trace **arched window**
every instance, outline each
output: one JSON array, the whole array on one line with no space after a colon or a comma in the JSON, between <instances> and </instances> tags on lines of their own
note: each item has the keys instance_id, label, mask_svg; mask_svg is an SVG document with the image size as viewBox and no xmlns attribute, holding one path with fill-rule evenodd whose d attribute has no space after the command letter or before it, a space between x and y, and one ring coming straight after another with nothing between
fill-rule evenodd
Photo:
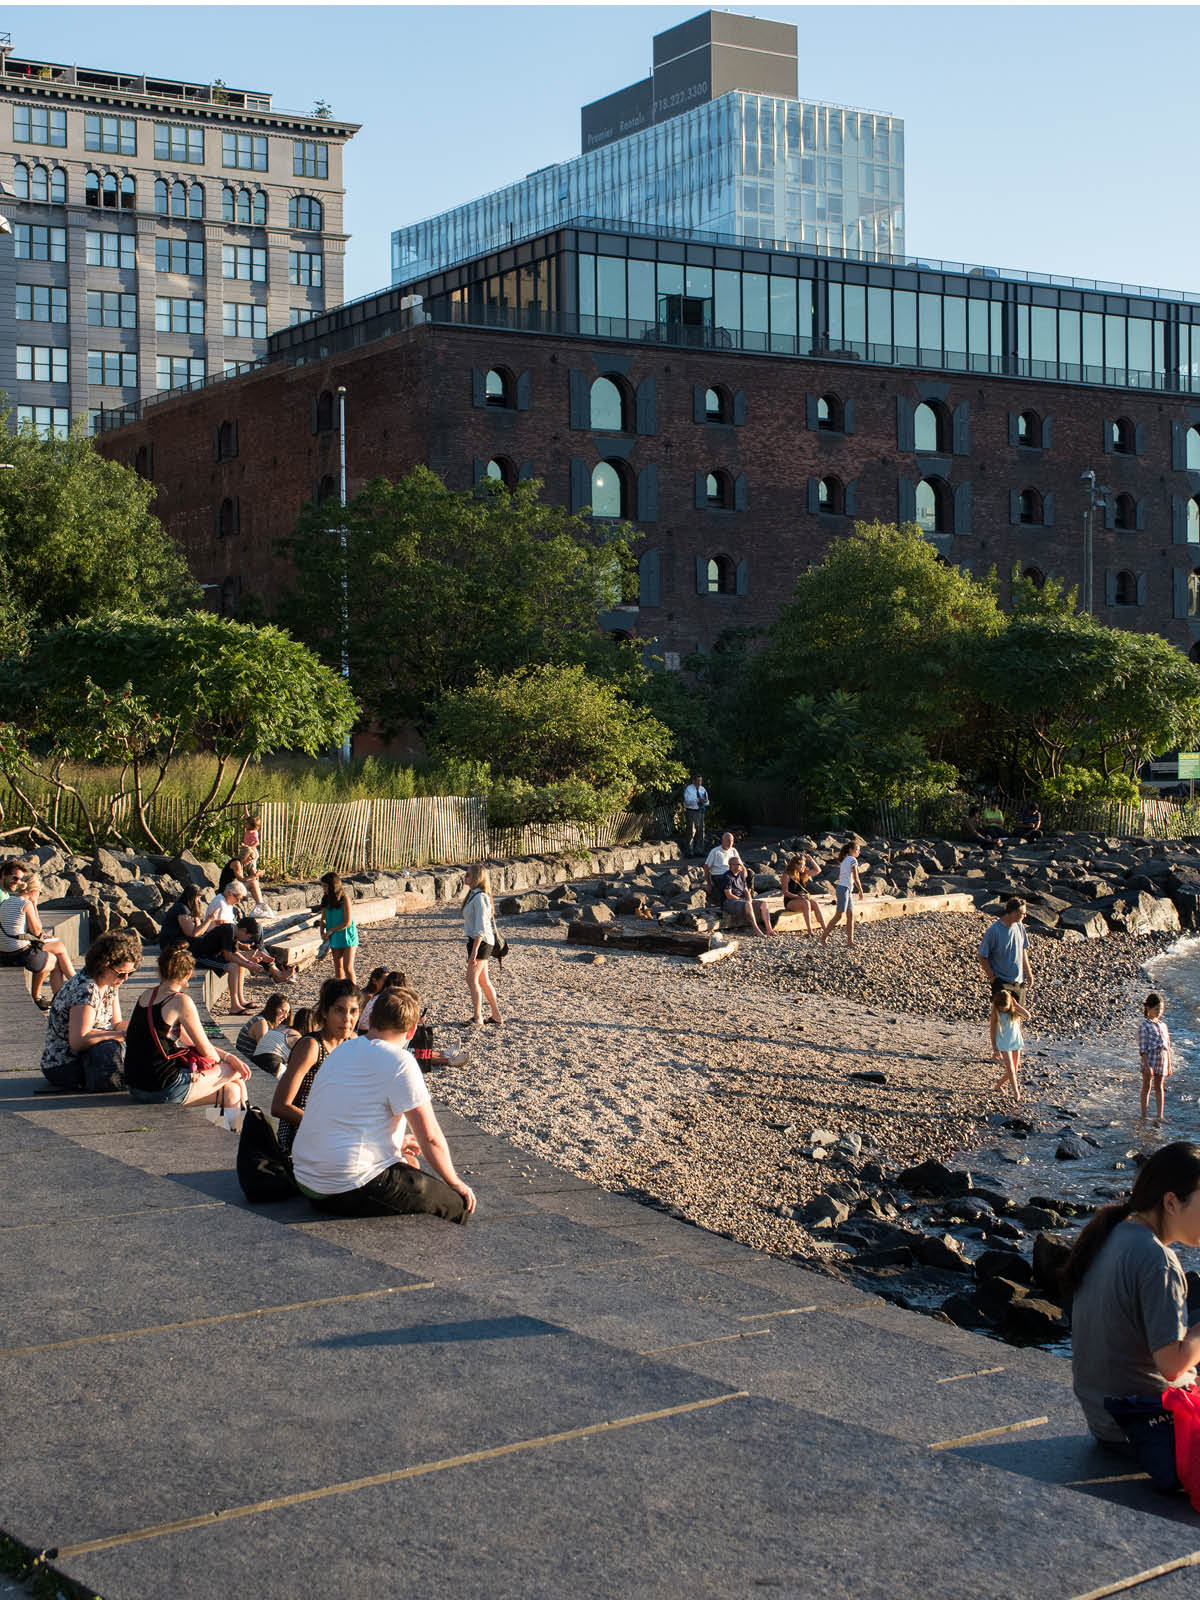
<instances>
[{"instance_id":1,"label":"arched window","mask_svg":"<svg viewBox=\"0 0 1200 1600\"><path fill-rule=\"evenodd\" d=\"M512 408L512 383L511 374L505 369L493 369L488 370L485 379L485 396L487 405L499 408Z\"/></svg>"},{"instance_id":2,"label":"arched window","mask_svg":"<svg viewBox=\"0 0 1200 1600\"><path fill-rule=\"evenodd\" d=\"M595 431L626 432L627 411L626 396L621 387L612 377L600 376L592 383L590 393L590 427Z\"/></svg>"},{"instance_id":3,"label":"arched window","mask_svg":"<svg viewBox=\"0 0 1200 1600\"><path fill-rule=\"evenodd\" d=\"M1200 568L1193 568L1188 575L1188 617L1194 617L1200 614ZM1194 653L1192 659L1197 659Z\"/></svg>"},{"instance_id":4,"label":"arched window","mask_svg":"<svg viewBox=\"0 0 1200 1600\"><path fill-rule=\"evenodd\" d=\"M334 424L334 394L327 390L321 393L317 401L316 414L316 432L332 431Z\"/></svg>"},{"instance_id":5,"label":"arched window","mask_svg":"<svg viewBox=\"0 0 1200 1600\"><path fill-rule=\"evenodd\" d=\"M736 593L736 565L728 555L719 554L709 558L707 565L707 575L708 593L713 594L723 593L730 594Z\"/></svg>"},{"instance_id":6,"label":"arched window","mask_svg":"<svg viewBox=\"0 0 1200 1600\"><path fill-rule=\"evenodd\" d=\"M1200 664L1200 642L1198 642L1191 647L1189 654L1189 660L1195 664Z\"/></svg>"},{"instance_id":7,"label":"arched window","mask_svg":"<svg viewBox=\"0 0 1200 1600\"><path fill-rule=\"evenodd\" d=\"M593 469L591 475L591 516L598 518L619 518L627 514L627 496L626 481L622 465L614 461L600 461Z\"/></svg>"},{"instance_id":8,"label":"arched window","mask_svg":"<svg viewBox=\"0 0 1200 1600\"><path fill-rule=\"evenodd\" d=\"M1126 454L1133 454L1135 449L1135 431L1132 423L1128 418L1122 417L1115 420L1111 425L1112 448L1115 453Z\"/></svg>"},{"instance_id":9,"label":"arched window","mask_svg":"<svg viewBox=\"0 0 1200 1600\"><path fill-rule=\"evenodd\" d=\"M136 205L136 185L133 176L124 176L120 182L120 205L122 209L134 209Z\"/></svg>"},{"instance_id":10,"label":"arched window","mask_svg":"<svg viewBox=\"0 0 1200 1600\"><path fill-rule=\"evenodd\" d=\"M236 426L231 420L225 420L219 426L217 432L217 458L221 460L231 459L237 455L237 439Z\"/></svg>"},{"instance_id":11,"label":"arched window","mask_svg":"<svg viewBox=\"0 0 1200 1600\"><path fill-rule=\"evenodd\" d=\"M1019 502L1019 519L1022 524L1033 525L1040 525L1042 521L1042 497L1036 489L1026 489L1021 492Z\"/></svg>"},{"instance_id":12,"label":"arched window","mask_svg":"<svg viewBox=\"0 0 1200 1600\"><path fill-rule=\"evenodd\" d=\"M222 580L220 591L220 615L230 617L236 617L239 605L240 589L240 582L237 578L230 576Z\"/></svg>"},{"instance_id":13,"label":"arched window","mask_svg":"<svg viewBox=\"0 0 1200 1600\"><path fill-rule=\"evenodd\" d=\"M1187 502L1186 521L1186 543L1200 543L1200 499L1193 497Z\"/></svg>"},{"instance_id":14,"label":"arched window","mask_svg":"<svg viewBox=\"0 0 1200 1600\"><path fill-rule=\"evenodd\" d=\"M133 470L138 477L148 481L152 476L152 462L151 447L143 444L136 449L133 461Z\"/></svg>"},{"instance_id":15,"label":"arched window","mask_svg":"<svg viewBox=\"0 0 1200 1600\"><path fill-rule=\"evenodd\" d=\"M1131 571L1123 570L1117 573L1115 584L1115 605L1120 606L1132 606L1137 604L1137 581L1135 576Z\"/></svg>"},{"instance_id":16,"label":"arched window","mask_svg":"<svg viewBox=\"0 0 1200 1600\"><path fill-rule=\"evenodd\" d=\"M839 432L843 431L844 421L844 410L841 400L835 395L827 394L819 397L817 401L817 418L818 428L824 431Z\"/></svg>"},{"instance_id":17,"label":"arched window","mask_svg":"<svg viewBox=\"0 0 1200 1600\"><path fill-rule=\"evenodd\" d=\"M85 204L95 206L101 206L101 186L99 174L90 170L85 176Z\"/></svg>"},{"instance_id":18,"label":"arched window","mask_svg":"<svg viewBox=\"0 0 1200 1600\"><path fill-rule=\"evenodd\" d=\"M118 180L114 174L104 174L101 185L102 204L104 208L117 208L119 196Z\"/></svg>"},{"instance_id":19,"label":"arched window","mask_svg":"<svg viewBox=\"0 0 1200 1600\"><path fill-rule=\"evenodd\" d=\"M337 480L331 475L325 474L319 481L317 495L317 504L322 504L338 499L339 493Z\"/></svg>"},{"instance_id":20,"label":"arched window","mask_svg":"<svg viewBox=\"0 0 1200 1600\"><path fill-rule=\"evenodd\" d=\"M154 209L157 214L167 215L169 206L168 195L168 186L165 180L160 178L155 180L154 187Z\"/></svg>"},{"instance_id":21,"label":"arched window","mask_svg":"<svg viewBox=\"0 0 1200 1600\"><path fill-rule=\"evenodd\" d=\"M706 496L708 507L719 508L728 508L732 502L731 487L728 475L720 470L706 474Z\"/></svg>"},{"instance_id":22,"label":"arched window","mask_svg":"<svg viewBox=\"0 0 1200 1600\"><path fill-rule=\"evenodd\" d=\"M226 222L236 222L236 205L237 199L236 192L233 187L226 185L222 187L222 220Z\"/></svg>"},{"instance_id":23,"label":"arched window","mask_svg":"<svg viewBox=\"0 0 1200 1600\"><path fill-rule=\"evenodd\" d=\"M49 198L49 177L46 167L36 164L32 170L31 181L30 199L37 202L47 202Z\"/></svg>"},{"instance_id":24,"label":"arched window","mask_svg":"<svg viewBox=\"0 0 1200 1600\"><path fill-rule=\"evenodd\" d=\"M727 391L722 388L715 387L705 389L705 415L706 421L716 423L724 423L729 420L730 410Z\"/></svg>"},{"instance_id":25,"label":"arched window","mask_svg":"<svg viewBox=\"0 0 1200 1600\"><path fill-rule=\"evenodd\" d=\"M241 224L248 225L252 224L252 213L251 209L252 201L250 191L243 189L236 192L236 221Z\"/></svg>"},{"instance_id":26,"label":"arched window","mask_svg":"<svg viewBox=\"0 0 1200 1600\"><path fill-rule=\"evenodd\" d=\"M1038 414L1032 411L1026 411L1019 414L1017 422L1017 440L1020 445L1030 447L1040 447L1042 438L1041 425L1041 420Z\"/></svg>"},{"instance_id":27,"label":"arched window","mask_svg":"<svg viewBox=\"0 0 1200 1600\"><path fill-rule=\"evenodd\" d=\"M30 200L30 169L23 163L17 162L14 167L13 182L13 191L15 199Z\"/></svg>"},{"instance_id":28,"label":"arched window","mask_svg":"<svg viewBox=\"0 0 1200 1600\"><path fill-rule=\"evenodd\" d=\"M940 454L946 452L947 420L945 409L939 403L921 402L914 410L914 447L917 453Z\"/></svg>"},{"instance_id":29,"label":"arched window","mask_svg":"<svg viewBox=\"0 0 1200 1600\"><path fill-rule=\"evenodd\" d=\"M174 181L170 187L170 215L174 217L187 217L187 198L186 185L181 181Z\"/></svg>"},{"instance_id":30,"label":"arched window","mask_svg":"<svg viewBox=\"0 0 1200 1600\"><path fill-rule=\"evenodd\" d=\"M1191 471L1200 471L1200 429L1194 426L1188 429L1186 440L1186 470Z\"/></svg>"},{"instance_id":31,"label":"arched window","mask_svg":"<svg viewBox=\"0 0 1200 1600\"><path fill-rule=\"evenodd\" d=\"M515 473L511 461L504 457L490 459L485 466L485 477L503 484L511 489L515 480Z\"/></svg>"},{"instance_id":32,"label":"arched window","mask_svg":"<svg viewBox=\"0 0 1200 1600\"><path fill-rule=\"evenodd\" d=\"M1136 503L1131 495L1121 494L1116 497L1113 510L1113 524L1116 529L1123 531L1133 530L1136 526Z\"/></svg>"},{"instance_id":33,"label":"arched window","mask_svg":"<svg viewBox=\"0 0 1200 1600\"><path fill-rule=\"evenodd\" d=\"M818 507L823 514L840 515L844 510L844 490L841 481L835 477L828 477L821 480L818 485Z\"/></svg>"},{"instance_id":34,"label":"arched window","mask_svg":"<svg viewBox=\"0 0 1200 1600\"><path fill-rule=\"evenodd\" d=\"M320 231L323 226L323 208L320 202L312 197L304 195L290 197L288 207L288 226L294 229L313 231Z\"/></svg>"},{"instance_id":35,"label":"arched window","mask_svg":"<svg viewBox=\"0 0 1200 1600\"><path fill-rule=\"evenodd\" d=\"M65 204L67 199L67 178L66 173L62 168L56 167L51 170L50 177L50 202L54 204Z\"/></svg>"},{"instance_id":36,"label":"arched window","mask_svg":"<svg viewBox=\"0 0 1200 1600\"><path fill-rule=\"evenodd\" d=\"M218 536L223 539L232 537L237 532L237 507L234 498L227 497L221 501L218 519Z\"/></svg>"},{"instance_id":37,"label":"arched window","mask_svg":"<svg viewBox=\"0 0 1200 1600\"><path fill-rule=\"evenodd\" d=\"M1040 590L1044 587L1045 581L1045 577L1042 571L1035 566L1030 566L1023 570L1022 576L1028 581L1033 584L1036 589Z\"/></svg>"},{"instance_id":38,"label":"arched window","mask_svg":"<svg viewBox=\"0 0 1200 1600\"><path fill-rule=\"evenodd\" d=\"M191 219L200 220L204 218L205 212L205 196L203 187L199 183L194 183L189 186L188 193L188 215Z\"/></svg>"},{"instance_id":39,"label":"arched window","mask_svg":"<svg viewBox=\"0 0 1200 1600\"><path fill-rule=\"evenodd\" d=\"M915 504L915 520L925 534L947 531L946 488L940 479L922 479L916 487Z\"/></svg>"}]
</instances>

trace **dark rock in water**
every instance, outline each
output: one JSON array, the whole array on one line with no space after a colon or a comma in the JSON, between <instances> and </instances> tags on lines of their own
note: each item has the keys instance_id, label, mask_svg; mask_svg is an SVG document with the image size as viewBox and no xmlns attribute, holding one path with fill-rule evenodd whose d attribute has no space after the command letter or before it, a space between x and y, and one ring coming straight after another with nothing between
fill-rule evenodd
<instances>
[{"instance_id":1,"label":"dark rock in water","mask_svg":"<svg viewBox=\"0 0 1200 1600\"><path fill-rule=\"evenodd\" d=\"M1005 1310L1001 1323L1002 1330L1008 1338L1025 1342L1037 1342L1061 1338L1067 1329L1062 1309L1048 1301L1028 1297L1013 1301Z\"/></svg>"},{"instance_id":2,"label":"dark rock in water","mask_svg":"<svg viewBox=\"0 0 1200 1600\"><path fill-rule=\"evenodd\" d=\"M998 1190L973 1184L970 1197L984 1202L991 1207L996 1214L1002 1216L1012 1211L1013 1203L1009 1196Z\"/></svg>"},{"instance_id":3,"label":"dark rock in water","mask_svg":"<svg viewBox=\"0 0 1200 1600\"><path fill-rule=\"evenodd\" d=\"M963 1195L971 1192L973 1187L970 1173L948 1169L943 1163L931 1159L912 1167L903 1169L897 1176L897 1181L911 1192L942 1196Z\"/></svg>"},{"instance_id":4,"label":"dark rock in water","mask_svg":"<svg viewBox=\"0 0 1200 1600\"><path fill-rule=\"evenodd\" d=\"M918 1258L923 1266L948 1271L971 1272L971 1264L965 1255L959 1242L950 1233L940 1237L916 1236L914 1247Z\"/></svg>"},{"instance_id":5,"label":"dark rock in water","mask_svg":"<svg viewBox=\"0 0 1200 1600\"><path fill-rule=\"evenodd\" d=\"M1055 1154L1056 1160L1077 1160L1086 1158L1090 1152L1088 1144L1077 1135L1070 1131L1062 1135L1056 1148Z\"/></svg>"},{"instance_id":6,"label":"dark rock in water","mask_svg":"<svg viewBox=\"0 0 1200 1600\"><path fill-rule=\"evenodd\" d=\"M949 1200L939 1213L942 1219L952 1222L964 1222L984 1226L990 1225L994 1219L991 1207L984 1202L978 1200L973 1196Z\"/></svg>"},{"instance_id":7,"label":"dark rock in water","mask_svg":"<svg viewBox=\"0 0 1200 1600\"><path fill-rule=\"evenodd\" d=\"M874 1161L869 1161L862 1166L860 1173L860 1180L865 1184L871 1185L882 1183L885 1175L880 1164Z\"/></svg>"},{"instance_id":8,"label":"dark rock in water","mask_svg":"<svg viewBox=\"0 0 1200 1600\"><path fill-rule=\"evenodd\" d=\"M848 1074L848 1080L858 1082L882 1085L886 1084L888 1080L885 1073L878 1071L861 1071Z\"/></svg>"},{"instance_id":9,"label":"dark rock in water","mask_svg":"<svg viewBox=\"0 0 1200 1600\"><path fill-rule=\"evenodd\" d=\"M1043 1293L1056 1300L1060 1297L1059 1274L1070 1252L1070 1242L1060 1236L1039 1232L1034 1241L1032 1263L1033 1278Z\"/></svg>"},{"instance_id":10,"label":"dark rock in water","mask_svg":"<svg viewBox=\"0 0 1200 1600\"><path fill-rule=\"evenodd\" d=\"M1012 1304L1023 1297L1025 1293L1025 1286L1011 1278L997 1277L988 1277L979 1282L976 1296L979 1307L988 1316L998 1320L1002 1319Z\"/></svg>"},{"instance_id":11,"label":"dark rock in water","mask_svg":"<svg viewBox=\"0 0 1200 1600\"><path fill-rule=\"evenodd\" d=\"M1026 1286L1034 1282L1034 1272L1028 1263L1016 1252L992 1248L983 1252L974 1263L975 1276L981 1281L991 1277L1000 1276Z\"/></svg>"},{"instance_id":12,"label":"dark rock in water","mask_svg":"<svg viewBox=\"0 0 1200 1600\"><path fill-rule=\"evenodd\" d=\"M974 1297L968 1293L960 1292L950 1296L941 1303L940 1310L951 1322L960 1327L968 1329L978 1329L984 1326L984 1321Z\"/></svg>"},{"instance_id":13,"label":"dark rock in water","mask_svg":"<svg viewBox=\"0 0 1200 1600\"><path fill-rule=\"evenodd\" d=\"M1060 1220L1058 1214L1038 1206L1030 1205L1025 1205L1013 1209L1013 1218L1031 1228L1044 1229L1056 1227Z\"/></svg>"},{"instance_id":14,"label":"dark rock in water","mask_svg":"<svg viewBox=\"0 0 1200 1600\"><path fill-rule=\"evenodd\" d=\"M1023 1236L1023 1229L1007 1219L1002 1219L990 1225L988 1232L993 1237L997 1237L1003 1240L1021 1240Z\"/></svg>"},{"instance_id":15,"label":"dark rock in water","mask_svg":"<svg viewBox=\"0 0 1200 1600\"><path fill-rule=\"evenodd\" d=\"M854 1266L873 1269L894 1268L908 1269L914 1264L913 1251L905 1245L886 1247L871 1247L857 1254L854 1261Z\"/></svg>"}]
</instances>

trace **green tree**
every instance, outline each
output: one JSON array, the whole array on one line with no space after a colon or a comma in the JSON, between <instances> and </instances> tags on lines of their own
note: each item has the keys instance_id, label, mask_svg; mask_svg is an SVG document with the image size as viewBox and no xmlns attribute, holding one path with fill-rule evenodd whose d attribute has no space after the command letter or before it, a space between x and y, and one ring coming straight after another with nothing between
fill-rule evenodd
<instances>
[{"instance_id":1,"label":"green tree","mask_svg":"<svg viewBox=\"0 0 1200 1600\"><path fill-rule=\"evenodd\" d=\"M70 793L81 807L92 846L115 834L126 796L143 836L161 849L149 810L176 755L201 749L217 756L211 785L184 823L182 843L196 842L219 810L232 803L250 761L282 750L314 754L342 740L358 710L346 684L300 643L275 627L254 628L201 611L170 619L103 614L37 634L27 654L0 665L0 699L10 719L0 725L0 767L18 798L22 823L61 843L55 802ZM122 767L121 787L104 815L95 815L64 774L68 762L108 762Z\"/></svg>"},{"instance_id":2,"label":"green tree","mask_svg":"<svg viewBox=\"0 0 1200 1600\"><path fill-rule=\"evenodd\" d=\"M1064 780L1074 769L1090 769L1104 780L1135 777L1138 767L1156 752L1192 746L1200 729L1200 672L1177 648L1158 635L1107 627L1088 615L1014 614L1004 632L988 640L972 665L971 686L986 710L996 744L1010 745L1026 778L1041 787ZM1076 773L1068 788L1081 782Z\"/></svg>"},{"instance_id":3,"label":"green tree","mask_svg":"<svg viewBox=\"0 0 1200 1600\"><path fill-rule=\"evenodd\" d=\"M633 591L632 530L624 525L597 524L542 502L536 479L510 490L488 480L475 491L450 491L432 471L420 466L399 480L375 479L346 509L327 505L308 510L280 548L291 560L294 586L279 615L332 665L347 652L353 684L369 719L390 732L409 720L424 728L443 693L470 685L481 668L502 674L543 661L584 662L603 672L616 671L621 653L597 628L597 614Z\"/></svg>"},{"instance_id":4,"label":"green tree","mask_svg":"<svg viewBox=\"0 0 1200 1600\"><path fill-rule=\"evenodd\" d=\"M0 577L5 581L7 614L0 614L0 641L9 648L19 647L20 636L107 609L174 615L199 601L200 593L176 544L167 536L149 508L155 490L129 469L98 455L91 440L76 432L65 438L40 438L29 428L6 438L2 451L9 466L0 473Z\"/></svg>"},{"instance_id":5,"label":"green tree","mask_svg":"<svg viewBox=\"0 0 1200 1600\"><path fill-rule=\"evenodd\" d=\"M493 781L488 812L499 825L528 821L597 820L628 804L639 794L666 789L683 780L686 771L675 758L673 734L645 709L632 704L614 684L590 676L582 666L545 664L502 676L482 673L475 685L446 694L438 705L432 743L440 757L489 762Z\"/></svg>"},{"instance_id":6,"label":"green tree","mask_svg":"<svg viewBox=\"0 0 1200 1600\"><path fill-rule=\"evenodd\" d=\"M1018 564L1011 568L1011 610L1014 615L1073 615L1078 605L1078 587L1068 585L1065 580L1048 577L1040 585L1030 578L1024 576Z\"/></svg>"}]
</instances>

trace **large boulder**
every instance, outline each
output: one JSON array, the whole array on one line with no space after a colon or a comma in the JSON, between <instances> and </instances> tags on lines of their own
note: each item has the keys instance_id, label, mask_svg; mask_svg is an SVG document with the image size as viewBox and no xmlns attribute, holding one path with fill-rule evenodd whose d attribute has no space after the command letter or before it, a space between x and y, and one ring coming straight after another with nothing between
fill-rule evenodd
<instances>
[{"instance_id":1,"label":"large boulder","mask_svg":"<svg viewBox=\"0 0 1200 1600\"><path fill-rule=\"evenodd\" d=\"M1060 919L1060 926L1067 930L1076 932L1086 939L1098 939L1108 937L1109 926L1103 911L1083 906L1072 906L1062 913Z\"/></svg>"},{"instance_id":2,"label":"large boulder","mask_svg":"<svg viewBox=\"0 0 1200 1600\"><path fill-rule=\"evenodd\" d=\"M972 1188L972 1179L968 1172L950 1169L937 1160L930 1159L915 1166L903 1169L897 1175L896 1182L911 1192L941 1197L969 1194Z\"/></svg>"},{"instance_id":3,"label":"large boulder","mask_svg":"<svg viewBox=\"0 0 1200 1600\"><path fill-rule=\"evenodd\" d=\"M96 850L92 866L92 877L102 883L123 884L132 880L134 875L131 869L126 865L110 850L101 847Z\"/></svg>"},{"instance_id":4,"label":"large boulder","mask_svg":"<svg viewBox=\"0 0 1200 1600\"><path fill-rule=\"evenodd\" d=\"M199 887L216 890L220 881L220 869L217 863L201 861L188 849L169 860L167 870L171 876L184 884L195 884Z\"/></svg>"},{"instance_id":5,"label":"large boulder","mask_svg":"<svg viewBox=\"0 0 1200 1600\"><path fill-rule=\"evenodd\" d=\"M151 912L161 909L164 903L164 897L159 887L150 879L130 880L122 886L125 894L134 906L145 912Z\"/></svg>"}]
</instances>

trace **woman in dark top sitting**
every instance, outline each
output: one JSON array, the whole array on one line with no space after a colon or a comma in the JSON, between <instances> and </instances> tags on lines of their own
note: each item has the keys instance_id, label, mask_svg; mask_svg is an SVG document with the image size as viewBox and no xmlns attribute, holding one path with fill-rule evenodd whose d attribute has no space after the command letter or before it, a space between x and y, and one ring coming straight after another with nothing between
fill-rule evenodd
<instances>
[{"instance_id":1,"label":"woman in dark top sitting","mask_svg":"<svg viewBox=\"0 0 1200 1600\"><path fill-rule=\"evenodd\" d=\"M748 927L756 934L771 935L775 932L766 902L754 896L745 864L735 852L731 852L729 867L724 886L725 905L727 910L741 909L747 920Z\"/></svg>"},{"instance_id":2,"label":"woman in dark top sitting","mask_svg":"<svg viewBox=\"0 0 1200 1600\"><path fill-rule=\"evenodd\" d=\"M200 887L194 884L188 884L179 897L168 909L165 915L159 936L160 949L166 950L172 943L185 942L191 950L194 937L203 920Z\"/></svg>"},{"instance_id":3,"label":"woman in dark top sitting","mask_svg":"<svg viewBox=\"0 0 1200 1600\"><path fill-rule=\"evenodd\" d=\"M272 1115L279 1119L279 1141L285 1153L289 1152L314 1080L327 1055L346 1039L353 1038L359 1012L359 991L349 979L334 978L323 981L314 1018L317 1030L300 1038L291 1051L286 1068L277 1080L271 1108Z\"/></svg>"},{"instance_id":4,"label":"woman in dark top sitting","mask_svg":"<svg viewBox=\"0 0 1200 1600\"><path fill-rule=\"evenodd\" d=\"M185 991L195 963L185 944L178 943L162 949L157 962L161 982L141 996L134 1007L126 1028L124 1069L126 1086L133 1099L140 1102L239 1107L246 1104L245 1080L250 1076L250 1067L231 1052L216 1049L207 1036L192 999ZM175 1052L190 1048L197 1071L180 1059L171 1059Z\"/></svg>"},{"instance_id":5,"label":"woman in dark top sitting","mask_svg":"<svg viewBox=\"0 0 1200 1600\"><path fill-rule=\"evenodd\" d=\"M819 905L809 892L809 881L812 875L820 870L819 863L809 854L794 854L788 860L781 878L781 885L785 911L800 910L804 916L807 933L812 934L812 918L815 917L818 929L824 931L824 919Z\"/></svg>"}]
</instances>

